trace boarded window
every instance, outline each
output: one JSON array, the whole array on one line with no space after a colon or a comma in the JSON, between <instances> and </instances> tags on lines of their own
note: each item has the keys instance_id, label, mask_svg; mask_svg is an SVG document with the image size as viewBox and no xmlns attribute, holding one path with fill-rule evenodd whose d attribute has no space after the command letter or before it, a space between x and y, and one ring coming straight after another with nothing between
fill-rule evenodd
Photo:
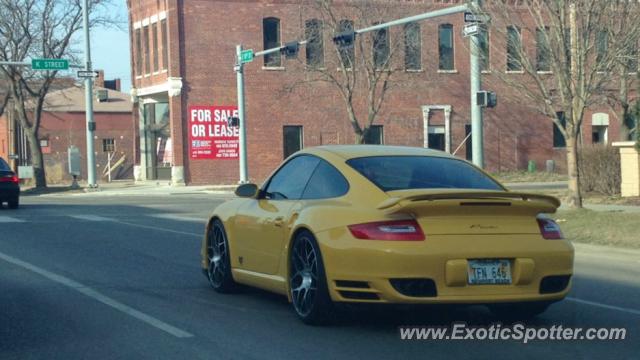
<instances>
[{"instance_id":1,"label":"boarded window","mask_svg":"<svg viewBox=\"0 0 640 360\"><path fill-rule=\"evenodd\" d=\"M135 30L135 63L136 75L138 76L142 75L143 71L143 58L141 32L142 28L139 28Z\"/></svg>"},{"instance_id":2,"label":"boarded window","mask_svg":"<svg viewBox=\"0 0 640 360\"><path fill-rule=\"evenodd\" d=\"M263 47L265 50L281 46L280 41L280 21L278 18L270 17L263 19ZM281 66L281 59L280 52L276 52L264 55L264 66L269 67L277 67Z\"/></svg>"},{"instance_id":3,"label":"boarded window","mask_svg":"<svg viewBox=\"0 0 640 360\"><path fill-rule=\"evenodd\" d=\"M285 159L294 153L302 149L303 144L302 139L302 134L303 126L283 126L283 146L284 144L283 154Z\"/></svg>"},{"instance_id":4,"label":"boarded window","mask_svg":"<svg viewBox=\"0 0 640 360\"><path fill-rule=\"evenodd\" d=\"M419 23L413 22L414 23L409 23L404 26L405 55L405 70L421 70L421 28Z\"/></svg>"},{"instance_id":5,"label":"boarded window","mask_svg":"<svg viewBox=\"0 0 640 360\"><path fill-rule=\"evenodd\" d=\"M324 66L323 30L323 24L321 20L313 19L305 21L305 37L307 41L306 48L306 60L307 66L314 68L320 68Z\"/></svg>"},{"instance_id":6,"label":"boarded window","mask_svg":"<svg viewBox=\"0 0 640 360\"><path fill-rule=\"evenodd\" d=\"M160 23L161 32L162 54L162 68L163 70L167 70L168 66L168 37L167 39L168 33L167 23L166 19L162 19Z\"/></svg>"},{"instance_id":7,"label":"boarded window","mask_svg":"<svg viewBox=\"0 0 640 360\"><path fill-rule=\"evenodd\" d=\"M519 28L515 26L507 26L507 71L522 71L521 56L522 46L521 37L521 33Z\"/></svg>"},{"instance_id":8,"label":"boarded window","mask_svg":"<svg viewBox=\"0 0 640 360\"><path fill-rule=\"evenodd\" d=\"M149 74L151 72L150 67L150 52L149 31L149 26L145 26L144 28L143 26L143 35L144 39L143 43L144 49L144 72L145 74Z\"/></svg>"},{"instance_id":9,"label":"boarded window","mask_svg":"<svg viewBox=\"0 0 640 360\"><path fill-rule=\"evenodd\" d=\"M151 25L152 34L153 48L153 71L156 72L159 70L159 56L158 35L158 25L159 24L155 23Z\"/></svg>"},{"instance_id":10,"label":"boarded window","mask_svg":"<svg viewBox=\"0 0 640 360\"><path fill-rule=\"evenodd\" d=\"M454 58L453 35L453 25L449 24L441 24L439 27L439 70L454 70Z\"/></svg>"},{"instance_id":11,"label":"boarded window","mask_svg":"<svg viewBox=\"0 0 640 360\"><path fill-rule=\"evenodd\" d=\"M353 68L355 61L355 45L345 47L341 47L339 50L340 57L343 64L345 68L349 69ZM340 20L339 23L338 33L344 32L353 31L354 27L353 21L349 20Z\"/></svg>"}]
</instances>

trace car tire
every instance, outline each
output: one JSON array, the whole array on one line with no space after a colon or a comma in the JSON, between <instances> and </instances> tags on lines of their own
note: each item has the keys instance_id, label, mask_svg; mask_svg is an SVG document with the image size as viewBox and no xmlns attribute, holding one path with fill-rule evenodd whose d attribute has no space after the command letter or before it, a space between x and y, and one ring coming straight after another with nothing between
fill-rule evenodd
<instances>
[{"instance_id":1,"label":"car tire","mask_svg":"<svg viewBox=\"0 0 640 360\"><path fill-rule=\"evenodd\" d=\"M7 201L8 208L11 209L17 209L19 206L19 197L17 196ZM0 204L1 206L1 202Z\"/></svg>"},{"instance_id":2,"label":"car tire","mask_svg":"<svg viewBox=\"0 0 640 360\"><path fill-rule=\"evenodd\" d=\"M208 267L206 273L210 284L213 289L220 293L229 293L234 291L237 285L233 279L231 269L228 241L225 229L223 223L217 219L213 221L207 236L207 253Z\"/></svg>"},{"instance_id":3,"label":"car tire","mask_svg":"<svg viewBox=\"0 0 640 360\"><path fill-rule=\"evenodd\" d=\"M306 325L325 325L331 322L335 309L329 293L325 270L317 241L311 232L304 230L296 234L292 242L289 260L289 289L293 307L297 315Z\"/></svg>"},{"instance_id":4,"label":"car tire","mask_svg":"<svg viewBox=\"0 0 640 360\"><path fill-rule=\"evenodd\" d=\"M539 302L524 302L520 303L498 304L490 305L489 308L492 313L497 317L501 319L510 321L525 320L531 319L545 312L551 304L551 302L541 301Z\"/></svg>"}]
</instances>

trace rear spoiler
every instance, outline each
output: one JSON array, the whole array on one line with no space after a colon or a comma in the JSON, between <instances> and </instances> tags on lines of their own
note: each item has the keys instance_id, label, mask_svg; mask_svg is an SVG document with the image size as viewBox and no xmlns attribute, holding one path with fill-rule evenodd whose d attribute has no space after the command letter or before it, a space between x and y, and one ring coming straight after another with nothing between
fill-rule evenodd
<instances>
[{"instance_id":1,"label":"rear spoiler","mask_svg":"<svg viewBox=\"0 0 640 360\"><path fill-rule=\"evenodd\" d=\"M404 197L392 197L381 202L376 208L382 210L389 209L403 202L428 201L449 200L459 199L461 200L476 199L487 199L494 200L515 199L523 201L539 201L544 202L557 209L561 204L559 200L552 196L536 194L515 192L473 191L463 191L459 192L450 192L412 195Z\"/></svg>"}]
</instances>

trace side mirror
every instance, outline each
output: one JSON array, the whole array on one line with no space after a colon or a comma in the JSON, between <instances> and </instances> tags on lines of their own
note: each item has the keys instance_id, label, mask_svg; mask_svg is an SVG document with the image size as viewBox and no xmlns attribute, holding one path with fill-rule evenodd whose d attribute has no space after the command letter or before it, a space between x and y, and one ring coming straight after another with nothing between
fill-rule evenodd
<instances>
[{"instance_id":1,"label":"side mirror","mask_svg":"<svg viewBox=\"0 0 640 360\"><path fill-rule=\"evenodd\" d=\"M255 184L249 183L245 183L247 184L242 184L237 187L235 191L235 195L239 197L251 198L256 196L256 195L258 191L258 186Z\"/></svg>"}]
</instances>

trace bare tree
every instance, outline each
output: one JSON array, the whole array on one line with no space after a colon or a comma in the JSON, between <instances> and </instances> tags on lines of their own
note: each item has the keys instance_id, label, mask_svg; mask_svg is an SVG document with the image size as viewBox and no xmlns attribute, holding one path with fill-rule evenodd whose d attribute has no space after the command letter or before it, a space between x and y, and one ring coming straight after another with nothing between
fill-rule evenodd
<instances>
[{"instance_id":1,"label":"bare tree","mask_svg":"<svg viewBox=\"0 0 640 360\"><path fill-rule=\"evenodd\" d=\"M491 16L490 30L493 35L491 47L492 56L499 56L505 59L505 69L495 69L492 78L504 83L510 91L504 95L523 104L527 104L555 124L565 140L569 186L569 207L582 207L582 197L579 183L578 160L578 147L585 110L590 106L599 103L613 88L623 60L626 66L637 68L637 45L640 32L640 23L636 20L640 14L639 3L630 1L588 0L529 0L525 1L488 1L481 11ZM523 38L531 40L523 42Z\"/></svg>"},{"instance_id":2,"label":"bare tree","mask_svg":"<svg viewBox=\"0 0 640 360\"><path fill-rule=\"evenodd\" d=\"M399 17L397 8L393 2L383 1L350 1L316 0L306 1L301 2L301 26L303 33L301 37L307 40L305 57L300 59L306 68L306 79L287 86L287 90L320 82L331 84L337 90L344 102L346 113L355 135L355 142L359 144L365 142L370 128L379 114L394 83L394 74L405 71L404 61L398 60L402 54L420 47L419 29L415 32L387 28L356 36L351 46L346 46L324 41L325 36L328 32L332 37L341 33L363 28L388 21L393 17ZM325 58L321 48L326 46L331 49Z\"/></svg>"},{"instance_id":3,"label":"bare tree","mask_svg":"<svg viewBox=\"0 0 640 360\"><path fill-rule=\"evenodd\" d=\"M0 0L0 61L24 62L32 58L58 58L75 59L72 38L82 27L82 0ZM38 136L40 127L45 98L59 74L58 71L35 71L23 66L0 66L0 71L7 80L9 88L6 96L10 99L19 124L25 133L27 138L33 167L36 187L46 187L45 169ZM92 18L91 25L110 23L109 15ZM100 5L105 4L105 0L89 0L92 14Z\"/></svg>"}]
</instances>

